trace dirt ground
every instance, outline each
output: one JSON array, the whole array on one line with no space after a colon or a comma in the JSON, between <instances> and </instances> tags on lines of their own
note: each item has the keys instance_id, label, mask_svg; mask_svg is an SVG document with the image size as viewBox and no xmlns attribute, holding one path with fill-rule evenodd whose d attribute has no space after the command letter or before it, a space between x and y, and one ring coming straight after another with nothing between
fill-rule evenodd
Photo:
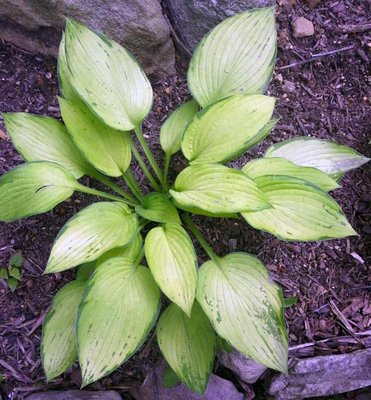
<instances>
[{"instance_id":1,"label":"dirt ground","mask_svg":"<svg viewBox=\"0 0 371 400\"><path fill-rule=\"evenodd\" d=\"M275 114L281 120L270 137L234 164L241 165L253 156L259 156L272 144L292 136L303 135L332 140L350 146L370 157L369 132L371 94L368 71L371 44L370 25L365 22L370 9L368 1L309 1L281 0L277 9L277 20L279 32L277 68L268 92L278 98ZM283 287L285 296L297 296L299 302L285 311L291 346L350 334L360 339L355 345L318 346L316 354L341 353L364 347L364 342L356 333L371 331L371 277L369 268L371 257L371 186L370 167L366 166L346 175L341 182L342 188L333 192L359 236L348 239L309 243L284 243L267 234L254 230L241 221L197 219L198 224L219 255L235 250L247 251L258 256L268 267L274 279ZM10 292L0 279L0 372L4 377L3 390L14 399L21 399L32 391L31 385L53 388L76 388L81 378L76 365L63 376L46 385L40 363L39 348L42 321L56 291L74 276L72 271L42 276L52 243L58 231L73 213L91 203L93 199L76 194L68 201L45 214L10 224L0 224L0 267L8 266L10 257L20 249L24 257L21 283L15 293ZM28 54L0 42L0 112L22 111L59 117L55 60ZM153 82L155 97L153 110L144 124L144 129L153 149L160 155L159 129L169 112L189 97L185 77L188 60L177 55L177 76ZM142 381L159 356L153 334L140 352L116 372L99 383L93 384L94 388L116 388L123 392ZM0 116L0 171L0 175L22 162L7 137ZM315 29L314 35L308 38L294 39L290 22L301 15L312 21ZM174 171L180 170L185 164L180 157L173 161ZM200 263L207 258L199 248ZM332 52L332 54L311 58L315 55ZM344 398L354 398L355 394L349 394Z\"/></svg>"}]
</instances>

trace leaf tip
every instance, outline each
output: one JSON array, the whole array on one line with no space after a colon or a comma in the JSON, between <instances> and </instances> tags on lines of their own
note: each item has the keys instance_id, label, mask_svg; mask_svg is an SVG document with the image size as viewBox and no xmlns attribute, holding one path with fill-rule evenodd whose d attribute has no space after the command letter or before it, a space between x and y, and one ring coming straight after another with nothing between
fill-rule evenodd
<instances>
[{"instance_id":1,"label":"leaf tip","mask_svg":"<svg viewBox=\"0 0 371 400\"><path fill-rule=\"evenodd\" d=\"M201 395L203 395L205 392L208 384L208 380L204 381L203 381L196 385L189 385L189 388L193 391Z\"/></svg>"},{"instance_id":2,"label":"leaf tip","mask_svg":"<svg viewBox=\"0 0 371 400\"><path fill-rule=\"evenodd\" d=\"M55 266L52 260L51 261L50 257L47 263L46 267L43 273L43 275L46 275L52 273L59 272L55 270Z\"/></svg>"},{"instance_id":3,"label":"leaf tip","mask_svg":"<svg viewBox=\"0 0 371 400\"><path fill-rule=\"evenodd\" d=\"M353 236L360 236L351 225L347 220L346 225L344 228L344 236L342 237Z\"/></svg>"},{"instance_id":4,"label":"leaf tip","mask_svg":"<svg viewBox=\"0 0 371 400\"><path fill-rule=\"evenodd\" d=\"M59 375L54 372L55 373L53 373L49 371L45 370L45 367L44 369L46 381L48 383L52 382L50 381L52 380L58 376Z\"/></svg>"},{"instance_id":5,"label":"leaf tip","mask_svg":"<svg viewBox=\"0 0 371 400\"><path fill-rule=\"evenodd\" d=\"M12 115L16 114L15 113L9 112L4 112L0 115L2 115L5 125L7 121L7 120L11 119Z\"/></svg>"},{"instance_id":6,"label":"leaf tip","mask_svg":"<svg viewBox=\"0 0 371 400\"><path fill-rule=\"evenodd\" d=\"M192 309L193 305L193 300L192 303L180 305L179 306L189 319L191 318Z\"/></svg>"},{"instance_id":7,"label":"leaf tip","mask_svg":"<svg viewBox=\"0 0 371 400\"><path fill-rule=\"evenodd\" d=\"M87 371L82 368L81 367L82 371L82 382L80 388L81 389L85 388L87 386L98 380L99 378L99 376L97 380L94 376L94 373L92 372L87 376L86 376L88 371Z\"/></svg>"}]
</instances>

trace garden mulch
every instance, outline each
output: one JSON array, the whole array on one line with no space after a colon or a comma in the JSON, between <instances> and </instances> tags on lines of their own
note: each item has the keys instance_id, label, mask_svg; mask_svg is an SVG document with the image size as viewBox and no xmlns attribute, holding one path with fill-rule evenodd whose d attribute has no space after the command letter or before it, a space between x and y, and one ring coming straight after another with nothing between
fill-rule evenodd
<instances>
[{"instance_id":1,"label":"garden mulch","mask_svg":"<svg viewBox=\"0 0 371 400\"><path fill-rule=\"evenodd\" d=\"M280 120L274 132L261 144L232 164L239 166L252 157L261 156L269 145L293 136L302 135L332 140L348 145L369 156L371 93L368 74L371 40L367 15L371 11L368 1L309 1L281 0L277 9L277 21L279 30L277 67L268 93L277 97L276 115ZM286 296L297 296L298 303L285 311L291 346L329 339L328 344L314 346L314 354L341 353L364 347L367 334L371 335L371 277L369 268L371 257L371 186L370 167L365 166L346 175L341 181L342 187L333 193L359 236L345 239L310 243L287 243L252 228L242 221L196 217L196 221L215 250L220 255L236 250L247 251L259 257L268 267L272 276L282 287ZM64 223L77 211L91 203L92 199L75 193L71 199L45 214L10 224L0 224L0 267L5 267L14 253L20 249L24 257L20 286L13 294L0 279L0 372L4 377L3 390L14 399L21 399L32 391L32 386L55 388L73 388L78 386L81 378L76 365L62 377L46 384L40 362L39 348L42 322L53 297L57 290L74 277L74 271L49 275L42 275L54 238ZM29 54L0 42L0 112L21 111L60 117L57 98L56 61ZM189 97L186 81L187 60L178 54L176 76L153 82L155 94L153 110L144 124L144 131L153 149L160 158L159 136L160 125L171 111ZM94 388L115 388L124 392L140 382L159 357L153 333L145 345L135 356L115 373L93 385ZM0 175L23 162L9 141L0 117ZM312 37L297 39L292 36L291 22L300 15L314 22L315 33ZM180 171L185 165L184 161L179 157L173 160L174 171ZM336 338L347 335L354 338L353 343L339 343ZM200 263L206 260L205 254L199 249ZM135 168L138 177L142 179L139 169Z\"/></svg>"}]
</instances>

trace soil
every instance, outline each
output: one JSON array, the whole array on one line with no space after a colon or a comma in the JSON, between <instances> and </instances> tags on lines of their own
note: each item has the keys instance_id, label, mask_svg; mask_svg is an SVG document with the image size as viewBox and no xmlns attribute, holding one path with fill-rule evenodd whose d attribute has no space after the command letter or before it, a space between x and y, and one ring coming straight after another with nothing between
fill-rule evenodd
<instances>
[{"instance_id":1,"label":"soil","mask_svg":"<svg viewBox=\"0 0 371 400\"><path fill-rule=\"evenodd\" d=\"M367 1L309 1L281 0L276 10L279 33L277 67L268 93L278 98L275 115L281 119L274 132L261 144L232 164L241 165L252 157L261 156L268 146L291 136L303 135L332 140L352 147L370 157L368 117L370 113L371 92L368 82L369 52L371 41L365 22L369 10ZM370 233L371 197L371 180L369 167L365 166L346 175L341 181L342 187L333 193L359 236L341 240L309 243L287 243L249 227L246 223L222 219L213 221L199 217L196 221L217 253L222 254L236 250L247 251L258 256L268 267L273 278L282 286L285 296L297 296L297 304L285 310L291 346L346 335L355 335L371 330L371 278L368 267L371 259ZM12 255L19 250L23 253L22 278L18 289L13 294L0 279L0 372L5 379L2 390L13 399L21 399L35 389L30 386L54 388L76 388L81 378L76 365L63 376L47 384L40 364L39 347L42 321L56 291L74 277L74 271L42 276L53 240L61 227L76 211L91 203L92 199L78 194L49 213L10 224L0 224L0 266L7 266ZM57 98L56 61L29 54L0 42L0 112L21 111L60 117ZM144 123L144 130L152 147L160 159L159 129L168 114L189 96L186 81L187 60L178 54L176 76L153 82L155 97L153 110ZM143 348L128 362L115 373L95 384L93 388L116 388L123 392L140 383L159 357L153 334ZM0 175L23 162L8 139L0 117ZM293 38L291 22L301 15L313 22L315 29L314 36L298 39ZM355 346L339 345L318 348L321 354L347 352L364 345L360 338ZM173 163L174 174L184 167L184 161L177 157ZM307 63L300 63L317 55L339 49L342 51L318 57ZM200 264L207 258L199 248ZM348 394L345 398L354 398L355 394ZM142 179L139 170L135 168L138 177ZM220 367L216 372L226 374Z\"/></svg>"}]
</instances>

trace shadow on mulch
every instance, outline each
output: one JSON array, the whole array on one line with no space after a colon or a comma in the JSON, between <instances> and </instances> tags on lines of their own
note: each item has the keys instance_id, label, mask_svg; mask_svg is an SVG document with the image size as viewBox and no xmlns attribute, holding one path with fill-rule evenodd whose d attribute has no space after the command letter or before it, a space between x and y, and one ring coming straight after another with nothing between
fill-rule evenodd
<instances>
[{"instance_id":1,"label":"shadow on mulch","mask_svg":"<svg viewBox=\"0 0 371 400\"><path fill-rule=\"evenodd\" d=\"M269 138L233 164L240 166L253 156L261 156L269 145L293 136L303 135L332 140L348 145L369 156L367 120L370 114L371 93L367 83L368 56L365 52L371 41L367 32L345 33L341 29L361 24L366 17L366 5L361 1L346 2L345 12L334 12L336 1L328 1L311 10L299 2L295 7L278 7L279 47L277 68L268 92L278 98L275 114L280 118L279 124ZM342 188L335 191L334 195L360 237L316 243L286 243L253 229L243 222L197 218L198 223L218 254L238 250L247 251L258 256L268 267L274 279L283 287L285 296L297 296L298 303L285 311L291 346L346 335L354 336L371 328L371 279L368 269L371 253L370 239L371 183L369 166L347 174L342 181ZM68 201L46 214L10 224L0 224L0 266L8 265L10 256L20 249L24 257L21 284L15 293L11 293L0 280L0 372L5 377L4 390L16 400L29 393L31 384L45 387L44 375L40 364L39 347L42 321L56 291L74 276L74 272L42 276L50 248L58 231L71 215L91 202L89 198L76 194ZM23 111L60 117L57 100L56 61L28 54L2 43L0 47L0 112ZM177 57L177 76L154 83L155 95L153 110L143 126L152 148L160 155L159 129L169 112L189 97L185 78L187 62ZM143 381L146 374L160 356L152 335L140 352L116 372L92 386L98 388L115 387L124 392L129 388ZM8 140L0 131L0 175L23 161ZM316 34L311 38L293 39L290 22L299 15L313 20ZM62 377L49 384L50 388L77 387L80 377L76 366ZM329 56L324 56L313 62L286 69L281 67L310 58L315 54L350 46L354 48ZM328 349L329 353L340 353L362 347L362 338L354 346L338 345ZM174 171L180 171L185 163L178 157L173 163ZM200 264L207 258L199 248ZM351 393L345 398L353 398Z\"/></svg>"}]
</instances>

